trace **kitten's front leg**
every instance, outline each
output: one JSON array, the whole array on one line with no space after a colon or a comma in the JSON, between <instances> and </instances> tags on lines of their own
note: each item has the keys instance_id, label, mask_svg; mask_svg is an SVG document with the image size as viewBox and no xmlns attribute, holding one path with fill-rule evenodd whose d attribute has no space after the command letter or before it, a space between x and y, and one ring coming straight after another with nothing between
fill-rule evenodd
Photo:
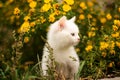
<instances>
[{"instance_id":1,"label":"kitten's front leg","mask_svg":"<svg viewBox=\"0 0 120 80\"><path fill-rule=\"evenodd\" d=\"M73 79L75 78L77 73L78 73L79 67L79 60L75 61L72 61L73 64L70 65L70 76L71 80L75 80Z\"/></svg>"}]
</instances>

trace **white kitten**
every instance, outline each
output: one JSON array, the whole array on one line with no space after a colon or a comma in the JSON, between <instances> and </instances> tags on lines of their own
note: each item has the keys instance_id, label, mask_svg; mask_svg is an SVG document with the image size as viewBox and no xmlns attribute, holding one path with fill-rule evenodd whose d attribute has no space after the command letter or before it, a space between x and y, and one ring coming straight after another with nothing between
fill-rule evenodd
<instances>
[{"instance_id":1,"label":"white kitten","mask_svg":"<svg viewBox=\"0 0 120 80\"><path fill-rule=\"evenodd\" d=\"M65 16L64 16L50 26L50 29L47 35L47 40L50 46L53 50L53 56L55 59L55 61L60 65L56 67L58 72L63 74L67 80L67 78L70 78L70 80L73 80L74 76L78 71L79 65L79 59L74 48L74 46L78 44L80 40L79 36L78 35L79 31L77 25L73 22L75 21L75 17L71 18L73 19L67 20ZM47 73L47 69L48 69L47 65L51 65L48 63L49 59L48 55L50 54L48 50L45 45L43 52L42 62L42 66L43 74L46 75Z\"/></svg>"}]
</instances>

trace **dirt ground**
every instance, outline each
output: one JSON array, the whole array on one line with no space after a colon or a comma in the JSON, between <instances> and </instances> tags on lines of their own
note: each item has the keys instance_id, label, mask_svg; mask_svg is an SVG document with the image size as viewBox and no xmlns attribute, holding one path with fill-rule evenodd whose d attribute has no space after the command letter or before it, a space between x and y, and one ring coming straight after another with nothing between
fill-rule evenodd
<instances>
[{"instance_id":1,"label":"dirt ground","mask_svg":"<svg viewBox=\"0 0 120 80\"><path fill-rule=\"evenodd\" d=\"M109 78L99 79L102 80L120 80L120 77L117 77L113 78Z\"/></svg>"}]
</instances>

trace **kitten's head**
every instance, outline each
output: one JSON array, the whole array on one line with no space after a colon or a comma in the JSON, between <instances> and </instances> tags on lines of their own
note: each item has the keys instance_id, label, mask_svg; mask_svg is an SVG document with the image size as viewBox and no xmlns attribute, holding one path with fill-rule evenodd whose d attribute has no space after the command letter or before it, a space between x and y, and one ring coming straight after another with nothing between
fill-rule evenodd
<instances>
[{"instance_id":1,"label":"kitten's head","mask_svg":"<svg viewBox=\"0 0 120 80\"><path fill-rule=\"evenodd\" d=\"M76 24L75 23L75 17L74 17L69 20L68 21L64 15L62 18L61 18L57 21L51 25L50 30L48 34L48 38L50 42L53 42L51 43L57 45L55 46L65 47L74 46L78 44L80 40L80 38L78 34L79 34L79 30Z\"/></svg>"}]
</instances>

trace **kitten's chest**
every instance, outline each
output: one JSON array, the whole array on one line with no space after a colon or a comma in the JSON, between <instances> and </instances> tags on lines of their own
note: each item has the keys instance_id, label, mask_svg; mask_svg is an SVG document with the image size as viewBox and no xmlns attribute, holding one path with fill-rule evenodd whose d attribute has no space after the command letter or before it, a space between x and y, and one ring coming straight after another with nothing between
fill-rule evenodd
<instances>
[{"instance_id":1,"label":"kitten's chest","mask_svg":"<svg viewBox=\"0 0 120 80\"><path fill-rule=\"evenodd\" d=\"M72 57L77 58L78 58L75 51L73 50L75 49L73 49L64 51L63 50L59 51L54 51L54 57L56 61L62 63L66 64L68 62L72 61L71 57L72 59Z\"/></svg>"}]
</instances>

